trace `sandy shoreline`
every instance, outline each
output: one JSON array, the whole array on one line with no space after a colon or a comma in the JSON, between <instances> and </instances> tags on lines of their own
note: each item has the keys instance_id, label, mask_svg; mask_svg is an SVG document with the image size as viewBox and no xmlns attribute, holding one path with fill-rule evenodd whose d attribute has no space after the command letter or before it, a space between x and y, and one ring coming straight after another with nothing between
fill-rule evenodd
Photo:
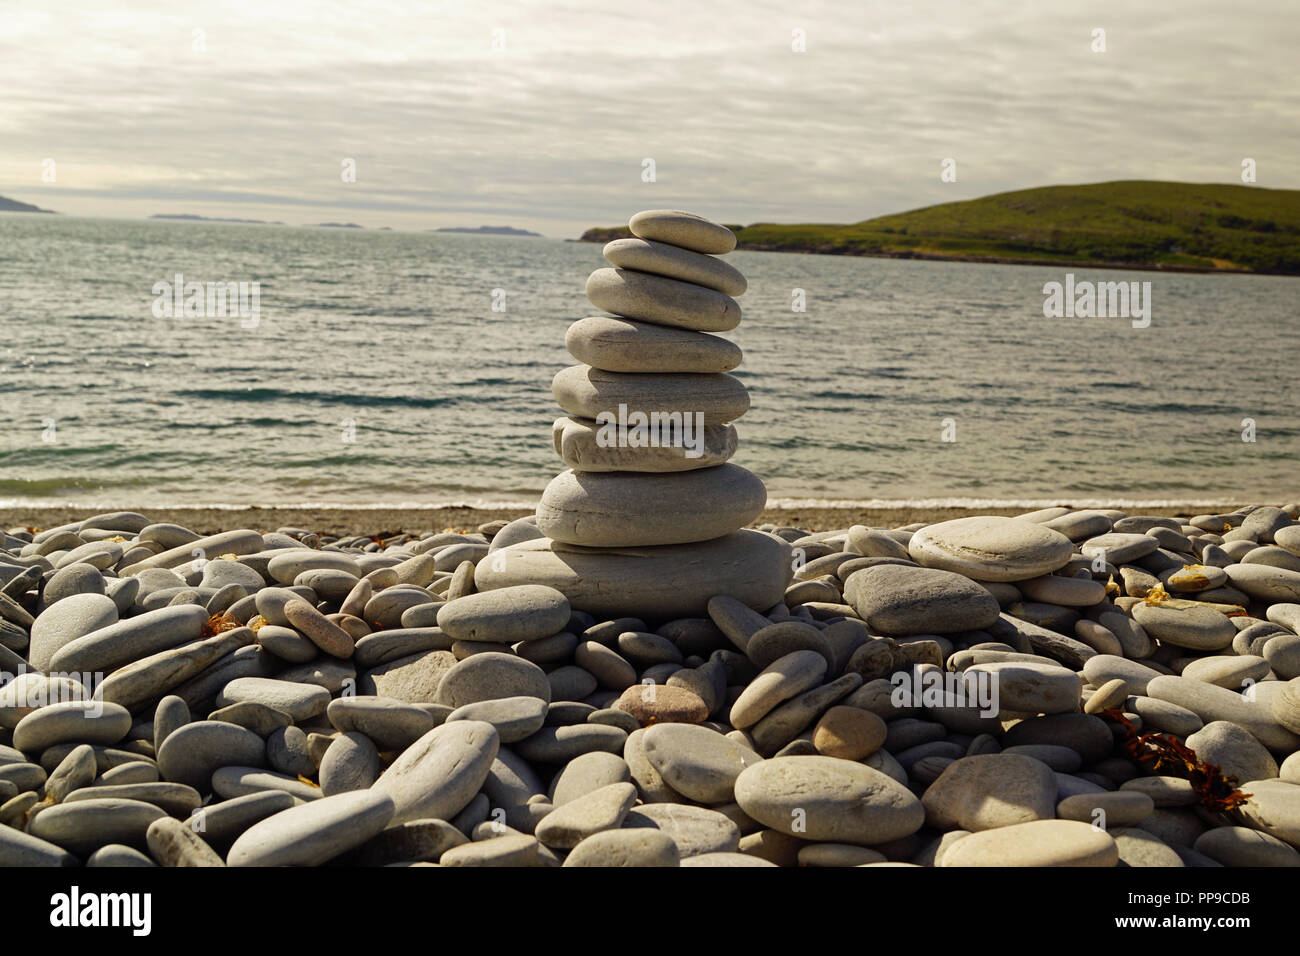
<instances>
[{"instance_id":1,"label":"sandy shoreline","mask_svg":"<svg viewBox=\"0 0 1300 956\"><path fill-rule=\"evenodd\" d=\"M218 508L198 507L136 508L126 502L118 510L136 510L157 522L175 523L204 535L242 527L266 532L281 527L297 527L328 534L359 534L382 535L399 531L471 530L492 520L511 520L533 512L531 508L417 507L376 508L372 507L278 507ZM1023 507L938 507L921 505L871 508L855 506L839 507L817 505L806 507L770 508L754 524L773 523L800 527L815 531L843 528L856 524L891 528L919 521L931 522L977 514L1017 515L1027 510ZM0 508L0 528L25 527L43 529L75 521L110 509L77 507ZM1235 504L1224 504L1215 508L1200 506L1131 506L1121 509L1133 514L1189 517L1201 513L1220 513L1233 510Z\"/></svg>"}]
</instances>

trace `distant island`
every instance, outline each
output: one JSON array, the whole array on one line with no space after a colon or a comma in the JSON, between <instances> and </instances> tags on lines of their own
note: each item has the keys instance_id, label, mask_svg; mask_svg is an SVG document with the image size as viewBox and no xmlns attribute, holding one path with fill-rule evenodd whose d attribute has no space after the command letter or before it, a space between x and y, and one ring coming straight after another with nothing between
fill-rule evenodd
<instances>
[{"instance_id":1,"label":"distant island","mask_svg":"<svg viewBox=\"0 0 1300 956\"><path fill-rule=\"evenodd\" d=\"M1041 187L932 206L849 224L759 224L732 227L741 250L1064 266L1208 272L1243 272L1300 275L1300 190L1270 189L1256 186L1145 181L1119 181L1084 185ZM626 227L587 229L580 241L602 243L630 235Z\"/></svg>"},{"instance_id":2,"label":"distant island","mask_svg":"<svg viewBox=\"0 0 1300 956\"><path fill-rule=\"evenodd\" d=\"M497 227L493 226L482 226L478 227L443 227L431 231L446 233L459 233L512 236L535 237L542 237L538 233L506 226Z\"/></svg>"},{"instance_id":3,"label":"distant island","mask_svg":"<svg viewBox=\"0 0 1300 956\"><path fill-rule=\"evenodd\" d=\"M54 211L41 208L37 206L0 196L0 212L11 212L57 214Z\"/></svg>"},{"instance_id":4,"label":"distant island","mask_svg":"<svg viewBox=\"0 0 1300 956\"><path fill-rule=\"evenodd\" d=\"M148 218L154 219L210 222L248 224L263 224L284 225L282 221L268 221L252 219L209 217L193 214L156 214Z\"/></svg>"},{"instance_id":5,"label":"distant island","mask_svg":"<svg viewBox=\"0 0 1300 956\"><path fill-rule=\"evenodd\" d=\"M355 223L348 223L326 222L317 224L305 224L309 227L347 228L348 229L364 229L365 227Z\"/></svg>"}]
</instances>

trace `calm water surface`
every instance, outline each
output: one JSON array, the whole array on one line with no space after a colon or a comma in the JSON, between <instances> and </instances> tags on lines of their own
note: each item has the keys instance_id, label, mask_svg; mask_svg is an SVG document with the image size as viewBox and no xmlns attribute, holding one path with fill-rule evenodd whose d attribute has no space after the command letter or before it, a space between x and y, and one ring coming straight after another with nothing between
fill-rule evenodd
<instances>
[{"instance_id":1,"label":"calm water surface","mask_svg":"<svg viewBox=\"0 0 1300 956\"><path fill-rule=\"evenodd\" d=\"M562 346L566 326L593 311L582 292L587 273L603 264L599 246L554 240L367 231L0 215L0 505L377 504L531 501L560 466L550 445L551 376L571 360ZM736 461L763 476L773 499L1024 501L1275 501L1297 497L1300 451L1295 389L1300 333L1295 278L1075 271L1077 280L1151 281L1152 326L1137 330L1124 318L1044 319L1043 283L1064 278L1064 269L738 252L727 258L750 278L742 326L730 335L746 352L738 375L753 392ZM190 280L260 282L260 320L254 329L228 317L155 318L153 285L178 273ZM1257 442L1242 442L1243 418L1254 419ZM793 289L805 290L806 312L791 311ZM505 312L493 311L494 290L504 290Z\"/></svg>"}]
</instances>

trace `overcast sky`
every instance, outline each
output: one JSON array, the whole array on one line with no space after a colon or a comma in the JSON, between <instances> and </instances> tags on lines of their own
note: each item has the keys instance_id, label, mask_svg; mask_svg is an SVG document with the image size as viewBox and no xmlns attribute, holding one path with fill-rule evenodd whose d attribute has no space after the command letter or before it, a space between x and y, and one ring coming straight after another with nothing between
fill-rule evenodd
<instances>
[{"instance_id":1,"label":"overcast sky","mask_svg":"<svg viewBox=\"0 0 1300 956\"><path fill-rule=\"evenodd\" d=\"M648 207L684 207L726 222L845 221L1023 187L1129 178L1239 183L1242 158L1256 159L1259 186L1300 187L1295 159L1300 145L1300 23L1295 0L1003 0L843 0L833 3L697 0L528 2L408 2L101 0L0 0L0 193L70 214L132 217L183 212L303 223L343 220L402 229L506 223L566 238ZM957 183L940 182L941 161L956 159ZM645 158L654 159L657 182L641 181ZM356 162L356 183L340 179L346 158ZM1105 30L1105 53L1092 52L1096 28ZM55 183L41 181L46 159L54 160ZM791 49L796 29L806 36L806 52Z\"/></svg>"}]
</instances>

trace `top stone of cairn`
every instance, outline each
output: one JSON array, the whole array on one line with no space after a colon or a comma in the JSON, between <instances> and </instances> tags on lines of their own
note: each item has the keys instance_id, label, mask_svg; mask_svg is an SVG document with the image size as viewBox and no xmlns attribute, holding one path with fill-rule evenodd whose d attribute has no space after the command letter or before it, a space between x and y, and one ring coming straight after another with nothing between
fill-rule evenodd
<instances>
[{"instance_id":1,"label":"top stone of cairn","mask_svg":"<svg viewBox=\"0 0 1300 956\"><path fill-rule=\"evenodd\" d=\"M688 212L676 210L647 210L634 214L629 221L629 228L633 235L642 239L662 242L704 254L719 255L731 252L736 246L736 236L723 225Z\"/></svg>"}]
</instances>

